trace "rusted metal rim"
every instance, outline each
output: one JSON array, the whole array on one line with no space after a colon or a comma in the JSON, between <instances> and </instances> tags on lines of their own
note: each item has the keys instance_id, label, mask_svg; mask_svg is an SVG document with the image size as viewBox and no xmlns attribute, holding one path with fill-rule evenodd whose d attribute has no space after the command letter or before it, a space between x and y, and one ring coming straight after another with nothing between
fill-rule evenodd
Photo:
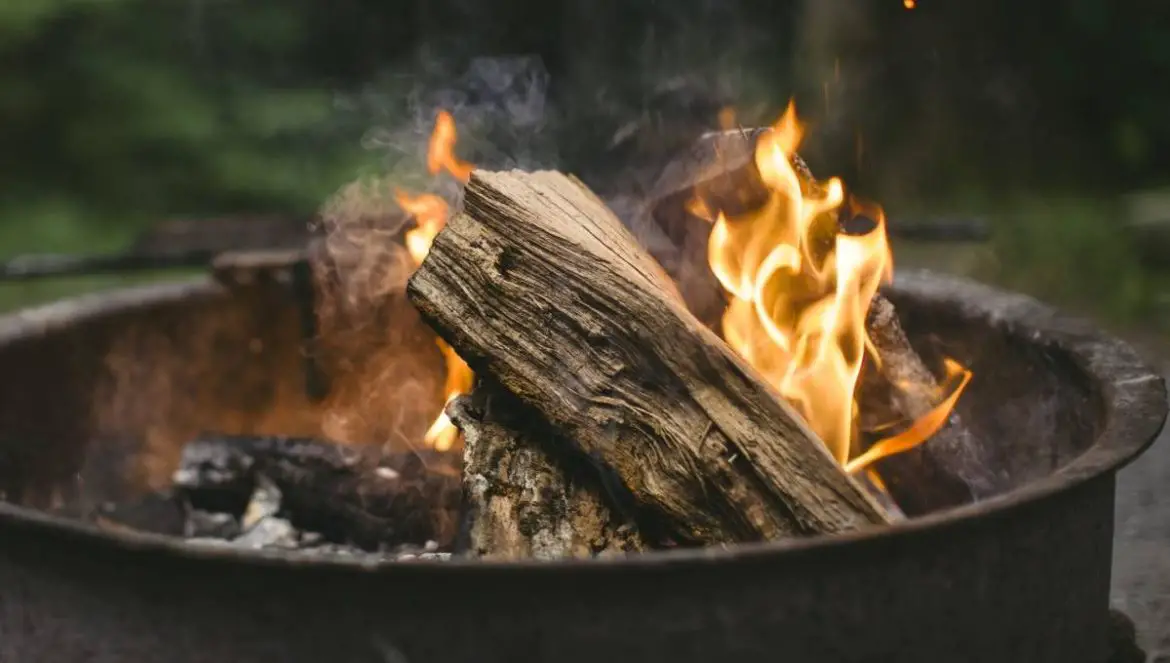
<instances>
[{"instance_id":1,"label":"rusted metal rim","mask_svg":"<svg viewBox=\"0 0 1170 663\"><path fill-rule=\"evenodd\" d=\"M1164 379L1127 343L1102 333L1085 320L1066 316L1028 296L1004 292L964 279L927 272L903 272L895 281L895 290L925 302L956 306L961 314L1028 341L1058 346L1100 387L1105 424L1093 445L1076 459L1047 476L1012 491L975 504L882 527L843 534L713 548L651 552L628 557L556 562L527 561L513 562L462 560L439 562L376 562L299 558L276 553L199 547L159 535L102 531L89 525L6 503L0 503L0 529L19 530L74 544L119 548L129 554L143 553L179 556L206 563L293 568L333 573L348 572L445 576L484 573L605 573L683 565L725 564L736 560L779 561L806 554L820 554L835 548L909 540L923 533L977 525L1069 490L1086 481L1116 472L1147 448L1161 430L1168 412ZM75 324L78 318L219 295L221 287L206 278L198 281L147 286L76 298L0 317L0 344L28 335Z\"/></svg>"}]
</instances>

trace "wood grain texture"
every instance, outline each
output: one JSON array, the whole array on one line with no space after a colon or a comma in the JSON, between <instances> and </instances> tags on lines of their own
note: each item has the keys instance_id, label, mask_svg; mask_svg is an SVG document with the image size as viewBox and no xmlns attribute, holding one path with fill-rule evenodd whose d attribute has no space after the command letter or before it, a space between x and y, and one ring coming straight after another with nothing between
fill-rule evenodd
<instances>
[{"instance_id":1,"label":"wood grain texture","mask_svg":"<svg viewBox=\"0 0 1170 663\"><path fill-rule=\"evenodd\" d=\"M469 395L458 397L448 406L447 413L464 435L464 506L468 520L466 553L475 557L498 559L540 559L583 558L642 550L646 547L633 523L606 503L603 486L587 465L566 457L569 447L512 396L501 388L481 384Z\"/></svg>"},{"instance_id":2,"label":"wood grain texture","mask_svg":"<svg viewBox=\"0 0 1170 663\"><path fill-rule=\"evenodd\" d=\"M526 404L536 409L582 452L613 472L640 506L653 511L678 543L715 543L845 531L889 521L880 507L841 469L794 411L713 333L690 315L669 278L596 196L573 178L554 172L475 172L465 192L464 207L436 238L426 259L408 283L408 295L424 317L481 375L490 375Z\"/></svg>"}]
</instances>

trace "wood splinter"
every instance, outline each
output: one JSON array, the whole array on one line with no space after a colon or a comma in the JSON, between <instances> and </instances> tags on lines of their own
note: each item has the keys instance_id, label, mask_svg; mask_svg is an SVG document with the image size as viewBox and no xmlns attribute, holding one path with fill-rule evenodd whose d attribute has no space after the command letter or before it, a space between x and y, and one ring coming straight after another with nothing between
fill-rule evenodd
<instances>
[{"instance_id":1,"label":"wood splinter","mask_svg":"<svg viewBox=\"0 0 1170 663\"><path fill-rule=\"evenodd\" d=\"M465 191L464 210L449 221L408 283L408 296L424 317L479 375L491 378L548 422L560 434L555 438L613 474L641 513L653 514L654 528L681 544L715 544L847 531L889 522L889 516L836 462L790 406L737 355L689 312L666 274L602 202L577 180L556 172L474 172Z\"/></svg>"}]
</instances>

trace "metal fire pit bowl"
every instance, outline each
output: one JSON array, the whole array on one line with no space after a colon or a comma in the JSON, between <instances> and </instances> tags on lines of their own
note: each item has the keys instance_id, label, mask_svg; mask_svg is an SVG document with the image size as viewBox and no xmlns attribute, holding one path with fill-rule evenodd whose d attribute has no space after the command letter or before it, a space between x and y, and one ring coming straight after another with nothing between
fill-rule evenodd
<instances>
[{"instance_id":1,"label":"metal fire pit bowl","mask_svg":"<svg viewBox=\"0 0 1170 663\"><path fill-rule=\"evenodd\" d=\"M1105 658L1116 471L1142 451L1161 429L1167 410L1164 382L1130 347L1027 298L935 274L902 274L891 293L913 340L926 357L953 356L976 374L959 408L970 426L1007 449L1015 488L978 504L852 535L565 563L408 562L379 565L299 559L258 552L199 548L158 536L100 531L34 506L128 493L143 473L110 468L155 453L156 472L168 472L155 422L181 416L195 402L217 425L252 431L270 408L310 409L304 397L295 305L280 282L250 296L212 281L149 287L72 300L0 319L0 484L14 503L0 504L0 661L70 663L290 663L595 661L835 661L1101 663ZM111 349L129 334L137 334L129 361L138 391L110 394ZM176 371L190 357L199 370Z\"/></svg>"}]
</instances>

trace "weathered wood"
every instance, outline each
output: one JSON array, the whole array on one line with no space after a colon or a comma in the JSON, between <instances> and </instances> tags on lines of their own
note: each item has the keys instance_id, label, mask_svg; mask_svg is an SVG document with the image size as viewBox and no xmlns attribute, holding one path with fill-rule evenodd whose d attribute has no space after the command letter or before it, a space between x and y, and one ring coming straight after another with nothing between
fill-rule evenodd
<instances>
[{"instance_id":1,"label":"weathered wood","mask_svg":"<svg viewBox=\"0 0 1170 663\"><path fill-rule=\"evenodd\" d=\"M892 496L906 514L912 516L969 503L975 499L993 494L1000 481L994 469L1000 466L992 456L991 449L965 426L957 413L952 413L946 424L926 441L914 448L878 461L874 466ZM870 339L881 358L880 368L867 358L862 371L857 394L863 429L898 420L908 422L922 417L938 404L939 385L934 375L924 364L902 330L893 303L879 294L869 308L866 324Z\"/></svg>"},{"instance_id":2,"label":"weathered wood","mask_svg":"<svg viewBox=\"0 0 1170 663\"><path fill-rule=\"evenodd\" d=\"M653 511L678 543L715 543L851 530L888 521L885 513L839 466L793 410L719 338L690 314L667 276L598 198L575 180L556 172L475 172L465 192L464 211L453 218L435 240L425 261L408 282L408 296L427 320L479 374L492 376L527 405L537 410L577 448L614 473L639 506Z\"/></svg>"},{"instance_id":3,"label":"weathered wood","mask_svg":"<svg viewBox=\"0 0 1170 663\"><path fill-rule=\"evenodd\" d=\"M558 435L506 390L482 383L469 395L459 397L447 406L447 414L464 435L464 504L467 527L465 552L476 557L503 559L555 559L637 551L646 548L634 524L606 504L601 484L592 468L566 455L571 449L564 441L547 439Z\"/></svg>"}]
</instances>

